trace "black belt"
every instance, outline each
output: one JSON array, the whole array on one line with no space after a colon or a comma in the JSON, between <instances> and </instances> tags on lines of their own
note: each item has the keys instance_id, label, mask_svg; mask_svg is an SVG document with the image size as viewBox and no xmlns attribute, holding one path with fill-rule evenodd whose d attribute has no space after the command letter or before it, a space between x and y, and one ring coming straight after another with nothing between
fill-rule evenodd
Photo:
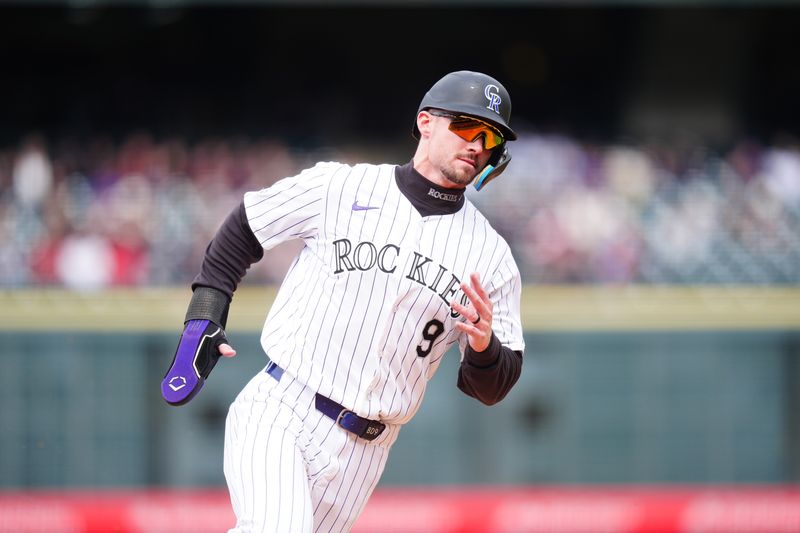
<instances>
[{"instance_id":1,"label":"black belt","mask_svg":"<svg viewBox=\"0 0 800 533\"><path fill-rule=\"evenodd\" d=\"M361 417L355 413L347 409L340 404L318 393L315 393L315 405L318 410L335 421L337 425L365 440L371 441L377 438L385 429L386 425L380 422ZM284 372L283 369L271 361L267 366L265 371L279 382Z\"/></svg>"}]
</instances>

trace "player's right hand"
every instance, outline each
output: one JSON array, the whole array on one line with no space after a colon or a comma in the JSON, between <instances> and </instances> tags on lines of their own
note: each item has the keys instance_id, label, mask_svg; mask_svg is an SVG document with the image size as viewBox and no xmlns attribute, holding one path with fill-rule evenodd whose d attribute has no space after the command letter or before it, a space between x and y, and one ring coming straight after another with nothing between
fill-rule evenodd
<instances>
[{"instance_id":1,"label":"player's right hand","mask_svg":"<svg viewBox=\"0 0 800 533\"><path fill-rule=\"evenodd\" d=\"M187 320L172 362L161 384L162 397L171 405L182 405L190 401L201 389L220 356L231 357L235 356L236 352L228 343L223 328L208 320L201 320Z\"/></svg>"}]
</instances>

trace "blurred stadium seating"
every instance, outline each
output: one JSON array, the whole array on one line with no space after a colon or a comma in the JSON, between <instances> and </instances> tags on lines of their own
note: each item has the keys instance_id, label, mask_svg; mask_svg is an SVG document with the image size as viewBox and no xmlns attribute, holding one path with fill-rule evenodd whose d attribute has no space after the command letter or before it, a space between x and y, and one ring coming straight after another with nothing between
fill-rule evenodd
<instances>
[{"instance_id":1,"label":"blurred stadium seating","mask_svg":"<svg viewBox=\"0 0 800 533\"><path fill-rule=\"evenodd\" d=\"M699 145L682 151L666 145L587 145L569 137L523 131L513 147L514 163L497 184L471 196L515 250L525 282L536 284L593 283L707 284L800 284L800 143L766 146L744 139L722 154ZM5 184L0 195L0 227L4 244L0 258L0 288L55 286L84 289L180 284L193 277L205 246L223 217L236 205L245 190L263 188L323 158L355 163L362 154L332 151L321 153L302 151L274 139L212 138L191 143L179 137L159 140L140 132L115 143L101 137L80 145L63 138L48 142L36 135L20 141L19 145L0 151L0 178ZM279 282L288 263L286 254L275 254L251 274L254 282Z\"/></svg>"}]
</instances>

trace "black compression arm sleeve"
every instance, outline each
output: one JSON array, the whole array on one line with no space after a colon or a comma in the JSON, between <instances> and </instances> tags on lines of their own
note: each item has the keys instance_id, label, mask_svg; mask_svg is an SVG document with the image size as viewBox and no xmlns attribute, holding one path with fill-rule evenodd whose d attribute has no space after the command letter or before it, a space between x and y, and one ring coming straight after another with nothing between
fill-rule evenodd
<instances>
[{"instance_id":1,"label":"black compression arm sleeve","mask_svg":"<svg viewBox=\"0 0 800 533\"><path fill-rule=\"evenodd\" d=\"M259 261L263 257L264 251L251 229L247 220L245 208L243 201L227 217L207 247L200 271L192 283L193 290L200 286L210 287L222 291L230 299L250 266Z\"/></svg>"},{"instance_id":2,"label":"black compression arm sleeve","mask_svg":"<svg viewBox=\"0 0 800 533\"><path fill-rule=\"evenodd\" d=\"M485 351L477 352L467 345L464 358L459 369L458 378L458 388L466 394L478 400L487 405L492 405L502 400L516 383L521 373L522 361L522 352L512 350L502 345L497 337L493 334L489 345Z\"/></svg>"}]
</instances>

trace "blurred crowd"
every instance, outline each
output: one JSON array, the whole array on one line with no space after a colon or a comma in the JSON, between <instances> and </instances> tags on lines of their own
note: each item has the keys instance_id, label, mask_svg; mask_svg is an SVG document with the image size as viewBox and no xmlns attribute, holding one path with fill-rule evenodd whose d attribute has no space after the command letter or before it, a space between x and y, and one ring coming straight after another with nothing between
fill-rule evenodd
<instances>
[{"instance_id":1,"label":"blurred crowd","mask_svg":"<svg viewBox=\"0 0 800 533\"><path fill-rule=\"evenodd\" d=\"M745 139L722 154L701 145L637 144L590 144L566 136L521 132L511 147L513 160L505 174L480 192L469 189L469 198L479 206L515 251L525 283L720 283L769 284L800 283L800 144L765 145ZM184 285L195 276L206 245L226 215L248 190L263 188L322 159L353 163L368 159L361 153L341 151L302 151L273 139L215 138L193 141L181 138L156 139L147 133L132 133L120 141L100 136L87 142L68 138L52 140L33 135L0 150L0 287L63 286L76 289L93 289L117 286ZM277 283L300 246L299 242L280 246L250 270L245 282Z\"/></svg>"},{"instance_id":2,"label":"blurred crowd","mask_svg":"<svg viewBox=\"0 0 800 533\"><path fill-rule=\"evenodd\" d=\"M567 137L526 135L513 145L513 160L499 186L484 198L482 192L471 196L498 225L518 255L525 280L540 283L577 283L784 284L800 282L800 143L790 139L768 147L751 140L742 140L722 154L696 142L589 145Z\"/></svg>"}]
</instances>

